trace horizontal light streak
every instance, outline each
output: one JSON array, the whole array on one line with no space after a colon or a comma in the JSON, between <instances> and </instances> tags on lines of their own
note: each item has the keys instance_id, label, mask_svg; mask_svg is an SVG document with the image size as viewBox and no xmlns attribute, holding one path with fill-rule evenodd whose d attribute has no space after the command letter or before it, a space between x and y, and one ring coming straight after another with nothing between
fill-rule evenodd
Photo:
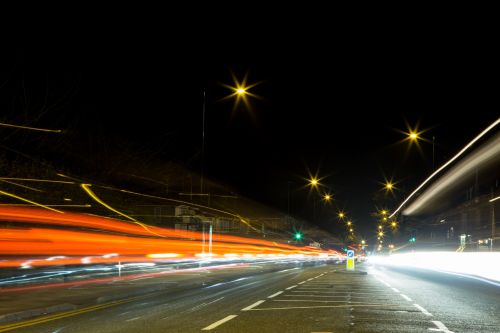
<instances>
[{"instance_id":1,"label":"horizontal light streak","mask_svg":"<svg viewBox=\"0 0 500 333\"><path fill-rule=\"evenodd\" d=\"M500 282L500 266L496 263L500 262L500 252L481 252L477 253L469 252L416 252L412 253L405 253L395 254L388 256L372 256L368 258L369 262L373 263L399 267L406 267L426 269L444 272L460 274L470 275Z\"/></svg>"}]
</instances>

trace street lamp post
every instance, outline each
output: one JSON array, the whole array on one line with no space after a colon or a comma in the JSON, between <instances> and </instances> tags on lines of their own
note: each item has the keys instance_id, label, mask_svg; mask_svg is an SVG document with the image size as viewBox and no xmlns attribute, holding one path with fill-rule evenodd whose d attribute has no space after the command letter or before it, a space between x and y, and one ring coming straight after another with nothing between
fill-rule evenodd
<instances>
[{"instance_id":1,"label":"street lamp post","mask_svg":"<svg viewBox=\"0 0 500 333\"><path fill-rule=\"evenodd\" d=\"M205 118L206 98L206 91L207 90L203 89L203 97L202 118L202 137L201 158L201 165L200 186L200 193L203 193L204 169L204 156L205 136Z\"/></svg>"}]
</instances>

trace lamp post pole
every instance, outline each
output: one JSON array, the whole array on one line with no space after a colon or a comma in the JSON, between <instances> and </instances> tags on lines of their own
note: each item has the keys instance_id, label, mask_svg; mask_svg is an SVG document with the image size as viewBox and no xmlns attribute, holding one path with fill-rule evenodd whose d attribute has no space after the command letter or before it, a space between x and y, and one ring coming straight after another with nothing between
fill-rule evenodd
<instances>
[{"instance_id":1,"label":"lamp post pole","mask_svg":"<svg viewBox=\"0 0 500 333\"><path fill-rule=\"evenodd\" d=\"M200 193L203 193L204 177L204 156L205 136L205 121L206 95L206 91L207 90L203 89L203 97L202 118L202 137L201 158L201 165L200 186Z\"/></svg>"}]
</instances>

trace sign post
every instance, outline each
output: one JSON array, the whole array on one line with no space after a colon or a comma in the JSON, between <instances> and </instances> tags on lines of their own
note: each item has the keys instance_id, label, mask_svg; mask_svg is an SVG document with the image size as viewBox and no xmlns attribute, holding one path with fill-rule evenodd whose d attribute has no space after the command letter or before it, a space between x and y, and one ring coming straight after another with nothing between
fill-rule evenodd
<instances>
[{"instance_id":1,"label":"sign post","mask_svg":"<svg viewBox=\"0 0 500 333\"><path fill-rule=\"evenodd\" d=\"M348 271L354 271L355 269L355 264L354 251L352 250L348 250L347 252L346 269Z\"/></svg>"}]
</instances>

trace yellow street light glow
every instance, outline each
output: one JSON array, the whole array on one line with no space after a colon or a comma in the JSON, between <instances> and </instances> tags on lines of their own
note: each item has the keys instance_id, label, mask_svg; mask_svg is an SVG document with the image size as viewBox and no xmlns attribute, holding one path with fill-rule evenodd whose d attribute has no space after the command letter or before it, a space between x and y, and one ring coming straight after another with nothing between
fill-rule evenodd
<instances>
[{"instance_id":1,"label":"yellow street light glow","mask_svg":"<svg viewBox=\"0 0 500 333\"><path fill-rule=\"evenodd\" d=\"M342 212L339 212L338 215L339 218L344 218L345 216L346 215Z\"/></svg>"},{"instance_id":2,"label":"yellow street light glow","mask_svg":"<svg viewBox=\"0 0 500 333\"><path fill-rule=\"evenodd\" d=\"M409 134L409 138L410 140L414 140L414 141L419 139L418 133L414 132L410 132Z\"/></svg>"},{"instance_id":3,"label":"yellow street light glow","mask_svg":"<svg viewBox=\"0 0 500 333\"><path fill-rule=\"evenodd\" d=\"M313 187L317 187L319 184L319 183L318 179L314 178L312 178L309 180L309 184Z\"/></svg>"},{"instance_id":4,"label":"yellow street light glow","mask_svg":"<svg viewBox=\"0 0 500 333\"><path fill-rule=\"evenodd\" d=\"M378 234L381 238L384 234L381 230Z\"/></svg>"},{"instance_id":5,"label":"yellow street light glow","mask_svg":"<svg viewBox=\"0 0 500 333\"><path fill-rule=\"evenodd\" d=\"M361 244L365 244L367 242L365 240L361 240Z\"/></svg>"},{"instance_id":6,"label":"yellow street light glow","mask_svg":"<svg viewBox=\"0 0 500 333\"><path fill-rule=\"evenodd\" d=\"M383 228L381 224L380 226L379 224L378 229L382 229Z\"/></svg>"},{"instance_id":7,"label":"yellow street light glow","mask_svg":"<svg viewBox=\"0 0 500 333\"><path fill-rule=\"evenodd\" d=\"M234 86L223 84L226 88L231 89L233 93L223 98L224 99L232 98L233 97L237 97L233 108L233 112L242 101L249 110L250 108L250 103L247 97L259 98L258 96L249 92L249 88L250 89L260 83L255 83L247 86L247 82L248 72L244 77L241 83L232 72L233 82L234 80Z\"/></svg>"},{"instance_id":8,"label":"yellow street light glow","mask_svg":"<svg viewBox=\"0 0 500 333\"><path fill-rule=\"evenodd\" d=\"M388 213L387 210L382 210L381 213L382 215L386 215Z\"/></svg>"},{"instance_id":9,"label":"yellow street light glow","mask_svg":"<svg viewBox=\"0 0 500 333\"><path fill-rule=\"evenodd\" d=\"M348 230L351 232L353 232L353 229L351 228Z\"/></svg>"},{"instance_id":10,"label":"yellow street light glow","mask_svg":"<svg viewBox=\"0 0 500 333\"><path fill-rule=\"evenodd\" d=\"M391 226L394 227L398 226L397 225L397 223L395 222L391 222Z\"/></svg>"},{"instance_id":11,"label":"yellow street light glow","mask_svg":"<svg viewBox=\"0 0 500 333\"><path fill-rule=\"evenodd\" d=\"M331 199L331 195L327 194L325 194L324 197L323 197L325 201L330 201Z\"/></svg>"},{"instance_id":12,"label":"yellow street light glow","mask_svg":"<svg viewBox=\"0 0 500 333\"><path fill-rule=\"evenodd\" d=\"M387 221L387 217L384 217L383 220L386 221Z\"/></svg>"},{"instance_id":13,"label":"yellow street light glow","mask_svg":"<svg viewBox=\"0 0 500 333\"><path fill-rule=\"evenodd\" d=\"M386 189L390 191L391 190L393 189L394 185L393 186L392 182L386 182L385 187Z\"/></svg>"},{"instance_id":14,"label":"yellow street light glow","mask_svg":"<svg viewBox=\"0 0 500 333\"><path fill-rule=\"evenodd\" d=\"M349 226L353 225L352 224L352 221L348 221L347 224Z\"/></svg>"}]
</instances>

